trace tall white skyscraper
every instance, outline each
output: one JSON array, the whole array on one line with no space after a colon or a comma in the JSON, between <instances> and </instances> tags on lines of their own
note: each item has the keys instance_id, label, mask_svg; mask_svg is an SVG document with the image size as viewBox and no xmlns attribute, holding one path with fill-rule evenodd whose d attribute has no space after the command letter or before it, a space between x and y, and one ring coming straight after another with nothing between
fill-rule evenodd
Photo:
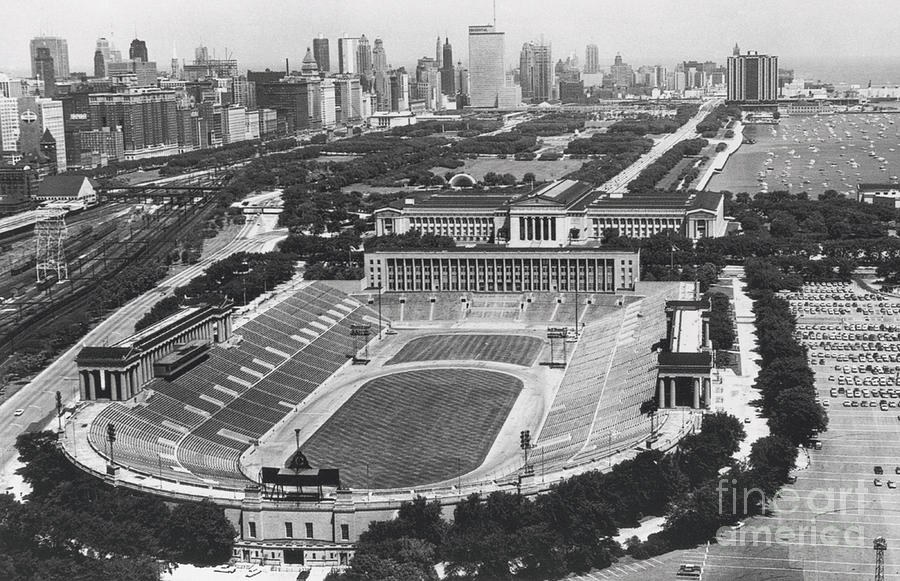
<instances>
[{"instance_id":1,"label":"tall white skyscraper","mask_svg":"<svg viewBox=\"0 0 900 581\"><path fill-rule=\"evenodd\" d=\"M344 74L359 74L357 62L359 45L359 38L349 37L342 37L338 39L338 49L339 73Z\"/></svg>"},{"instance_id":2,"label":"tall white skyscraper","mask_svg":"<svg viewBox=\"0 0 900 581\"><path fill-rule=\"evenodd\" d=\"M0 151L15 151L17 148L17 142L19 135L19 126L18 103L17 98L0 96Z\"/></svg>"},{"instance_id":3,"label":"tall white skyscraper","mask_svg":"<svg viewBox=\"0 0 900 581\"><path fill-rule=\"evenodd\" d=\"M30 42L30 51L32 71L32 77L38 77L40 70L36 60L38 48L47 48L53 60L54 67L54 75L57 80L67 79L69 75L69 60L67 42L64 38L46 36L33 38Z\"/></svg>"},{"instance_id":4,"label":"tall white skyscraper","mask_svg":"<svg viewBox=\"0 0 900 581\"><path fill-rule=\"evenodd\" d=\"M504 49L504 33L495 31L494 25L469 26L469 85L470 105L474 107L493 108L498 106L500 97L505 84Z\"/></svg>"},{"instance_id":5,"label":"tall white skyscraper","mask_svg":"<svg viewBox=\"0 0 900 581\"><path fill-rule=\"evenodd\" d=\"M48 130L56 141L57 165L57 171L61 173L67 170L63 106L61 101L43 98L38 98L36 102L39 109L39 115L42 125L42 130Z\"/></svg>"}]
</instances>

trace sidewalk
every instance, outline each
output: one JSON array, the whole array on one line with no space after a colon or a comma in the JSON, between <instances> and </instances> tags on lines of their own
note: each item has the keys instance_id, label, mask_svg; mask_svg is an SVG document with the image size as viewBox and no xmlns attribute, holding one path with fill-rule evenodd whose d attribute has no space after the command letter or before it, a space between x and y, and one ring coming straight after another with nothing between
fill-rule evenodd
<instances>
[{"instance_id":1,"label":"sidewalk","mask_svg":"<svg viewBox=\"0 0 900 581\"><path fill-rule=\"evenodd\" d=\"M736 333L739 349L742 375L737 375L730 369L718 370L718 380L714 379L713 388L714 407L718 411L725 411L743 421L747 436L736 455L737 460L745 460L749 455L752 444L758 439L770 435L766 420L757 416L756 408L749 403L760 396L752 387L759 372L759 366L757 362L757 341L752 300L746 295L746 285L741 279L744 269L737 267L726 267L723 278L731 277L734 300L733 301L736 323Z\"/></svg>"}]
</instances>

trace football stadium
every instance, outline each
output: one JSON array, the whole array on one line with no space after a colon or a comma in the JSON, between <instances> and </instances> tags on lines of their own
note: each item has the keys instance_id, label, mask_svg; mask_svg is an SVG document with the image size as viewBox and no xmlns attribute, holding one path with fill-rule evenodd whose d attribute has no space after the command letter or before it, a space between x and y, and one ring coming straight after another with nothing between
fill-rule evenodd
<instances>
[{"instance_id":1,"label":"football stadium","mask_svg":"<svg viewBox=\"0 0 900 581\"><path fill-rule=\"evenodd\" d=\"M188 308L112 346L85 346L78 357L81 403L66 429L64 449L76 464L115 483L174 498L210 499L224 506L241 534L234 556L271 563L342 564L352 555L352 544L373 520L391 518L401 502L420 496L441 501L450 515L454 504L470 494L504 490L533 494L576 472L605 468L648 447L671 448L709 401L710 358L707 325L693 282L637 282L614 292L581 292L573 277L572 291L478 292L463 291L385 292L378 288L348 288L347 282L302 281L271 292L242 317L232 317L230 305ZM652 418L640 411L647 400L656 400L661 410Z\"/></svg>"}]
</instances>

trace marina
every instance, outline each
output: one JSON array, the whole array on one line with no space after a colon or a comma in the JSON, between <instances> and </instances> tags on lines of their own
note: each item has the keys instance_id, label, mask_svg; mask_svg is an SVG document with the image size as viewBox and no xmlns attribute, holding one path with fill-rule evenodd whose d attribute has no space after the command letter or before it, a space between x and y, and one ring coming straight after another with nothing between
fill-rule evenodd
<instances>
[{"instance_id":1,"label":"marina","mask_svg":"<svg viewBox=\"0 0 900 581\"><path fill-rule=\"evenodd\" d=\"M811 195L817 195L829 190L855 195L857 183L897 183L900 175L900 114L880 112L859 114L846 113L826 115L783 117L778 125L749 125L744 128L745 143L732 155L722 172L712 178L708 189L715 191L745 192L753 194L772 191L807 192Z\"/></svg>"}]
</instances>

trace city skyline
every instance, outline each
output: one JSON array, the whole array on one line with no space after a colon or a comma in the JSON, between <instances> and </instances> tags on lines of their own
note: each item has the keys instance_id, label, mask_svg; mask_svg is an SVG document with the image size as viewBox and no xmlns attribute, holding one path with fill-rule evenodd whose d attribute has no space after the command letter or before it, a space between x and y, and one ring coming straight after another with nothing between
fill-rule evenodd
<instances>
[{"instance_id":1,"label":"city skyline","mask_svg":"<svg viewBox=\"0 0 900 581\"><path fill-rule=\"evenodd\" d=\"M355 1L339 0L324 6L301 7L279 2L244 7L236 3L159 4L122 9L102 2L76 6L56 0L44 2L38 19L31 10L9 10L8 34L0 38L0 54L7 55L0 67L5 73L22 74L30 70L28 48L30 39L43 34L63 37L69 42L70 70L92 72L97 37L106 36L124 53L134 37L146 40L150 61L169 62L174 48L178 57L190 62L195 46L204 45L221 57L228 49L244 69L282 68L285 59L299 63L320 32L332 41L332 59L336 58L336 40L343 35L384 39L390 65L413 69L418 58L433 54L433 40L438 34L460 45L453 58L467 64L467 26L492 23L492 4L484 0L462 0L451 7L431 2L402 1L379 6L377 11ZM598 44L600 67L608 67L617 52L632 64L666 64L694 58L724 60L733 44L780 55L784 67L795 61L805 65L815 58L834 60L861 58L884 60L892 58L896 51L889 8L870 0L850 12L835 1L801 3L788 12L773 1L763 0L749 8L734 0L713 3L697 0L672 5L662 0L646 0L612 13L605 4L571 0L549 5L540 2L500 0L497 5L497 28L506 33L506 60L513 63L523 42L543 37L554 45L554 57L560 60L573 53L583 58L586 44ZM689 25L683 32L670 27L652 26L654 22L673 22L682 17ZM191 26L172 26L171 9L181 12L176 22L191 22Z\"/></svg>"}]
</instances>

